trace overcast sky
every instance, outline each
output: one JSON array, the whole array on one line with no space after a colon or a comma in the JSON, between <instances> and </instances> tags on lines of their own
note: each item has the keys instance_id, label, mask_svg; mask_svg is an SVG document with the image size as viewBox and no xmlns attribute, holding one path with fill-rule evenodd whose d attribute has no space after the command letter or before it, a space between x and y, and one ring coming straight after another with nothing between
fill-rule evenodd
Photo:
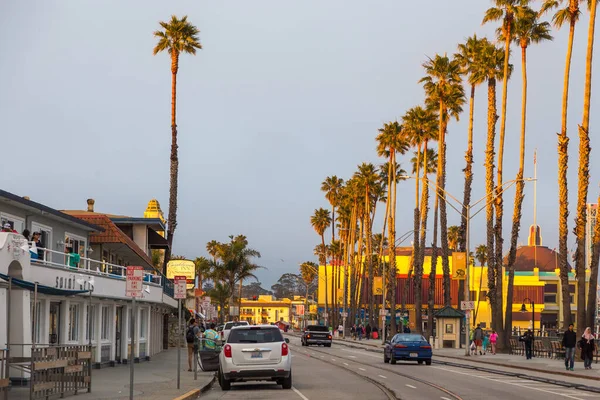
<instances>
[{"instance_id":1,"label":"overcast sky","mask_svg":"<svg viewBox=\"0 0 600 400\"><path fill-rule=\"evenodd\" d=\"M376 129L423 101L423 89L417 82L423 75L422 62L436 53L455 53L457 44L472 34L491 35L497 26L481 26L482 15L492 1L481 0L361 1L356 0L250 1L104 1L4 1L0 6L0 120L4 167L0 176L0 188L59 209L85 209L87 197L96 199L96 211L141 217L149 199L158 198L166 216L168 207L171 85L170 62L167 54L152 55L158 21L185 15L200 29L201 50L196 56L182 55L178 77L178 121L180 152L178 225L173 252L192 258L206 254L205 243L212 239L226 241L229 235L245 234L262 256L258 263L268 268L257 275L267 288L285 272L298 272L298 263L314 259L313 248L319 241L308 220L315 208L328 206L319 185L330 174L348 179L362 161L381 163L375 152ZM556 132L560 131L560 110L567 31L554 32L556 40L528 49L529 92L526 176L532 176L533 148L538 148L538 221L542 228L544 246L557 247L558 229ZM570 203L569 232L575 216L578 141L576 127L581 122L587 30L587 11L576 29L569 108L570 162ZM512 180L517 173L521 78L520 52L515 48L515 68L509 89L504 177ZM464 112L460 122L451 122L448 137L448 191L462 199L468 114ZM474 200L484 196L483 152L486 133L486 88L477 90L475 125ZM412 229L414 181L399 184L397 235ZM592 101L592 152L590 202L598 195L598 124L597 101ZM533 220L533 184L527 184L520 242L526 242L527 229ZM473 220L473 246L484 242L484 212ZM514 188L505 195L505 240L508 244ZM458 214L449 209L449 225L460 223ZM592 91L596 99L599 87L597 79ZM408 157L399 161L409 170Z\"/></svg>"}]
</instances>

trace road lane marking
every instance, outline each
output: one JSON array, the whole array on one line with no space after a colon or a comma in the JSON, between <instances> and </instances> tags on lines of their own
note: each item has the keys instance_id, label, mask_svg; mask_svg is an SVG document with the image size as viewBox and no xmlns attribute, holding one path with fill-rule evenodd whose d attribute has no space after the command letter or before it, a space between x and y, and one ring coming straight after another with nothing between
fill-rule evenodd
<instances>
[{"instance_id":1,"label":"road lane marking","mask_svg":"<svg viewBox=\"0 0 600 400\"><path fill-rule=\"evenodd\" d=\"M346 366L350 365L349 364L344 362L343 364Z\"/></svg>"},{"instance_id":2,"label":"road lane marking","mask_svg":"<svg viewBox=\"0 0 600 400\"><path fill-rule=\"evenodd\" d=\"M415 389L416 389L416 386L411 385L407 384L405 386Z\"/></svg>"},{"instance_id":3,"label":"road lane marking","mask_svg":"<svg viewBox=\"0 0 600 400\"><path fill-rule=\"evenodd\" d=\"M347 356L350 358L356 358L356 356Z\"/></svg>"},{"instance_id":4,"label":"road lane marking","mask_svg":"<svg viewBox=\"0 0 600 400\"><path fill-rule=\"evenodd\" d=\"M302 394L299 390L294 387L292 387L292 390L303 400L310 400L307 397Z\"/></svg>"},{"instance_id":5,"label":"road lane marking","mask_svg":"<svg viewBox=\"0 0 600 400\"><path fill-rule=\"evenodd\" d=\"M442 400L452 400L449 398L445 397L441 397Z\"/></svg>"},{"instance_id":6,"label":"road lane marking","mask_svg":"<svg viewBox=\"0 0 600 400\"><path fill-rule=\"evenodd\" d=\"M362 371L366 371L366 369L362 368L359 367L358 369Z\"/></svg>"},{"instance_id":7,"label":"road lane marking","mask_svg":"<svg viewBox=\"0 0 600 400\"><path fill-rule=\"evenodd\" d=\"M333 358L331 360L335 362L337 360Z\"/></svg>"},{"instance_id":8,"label":"road lane marking","mask_svg":"<svg viewBox=\"0 0 600 400\"><path fill-rule=\"evenodd\" d=\"M387 377L382 375L377 375L380 377L384 379L387 379Z\"/></svg>"}]
</instances>

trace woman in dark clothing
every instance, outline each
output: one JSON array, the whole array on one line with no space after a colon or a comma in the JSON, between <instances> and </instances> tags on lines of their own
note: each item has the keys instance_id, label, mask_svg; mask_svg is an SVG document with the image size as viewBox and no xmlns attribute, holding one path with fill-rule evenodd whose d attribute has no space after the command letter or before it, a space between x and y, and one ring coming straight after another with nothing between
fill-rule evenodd
<instances>
[{"instance_id":1,"label":"woman in dark clothing","mask_svg":"<svg viewBox=\"0 0 600 400\"><path fill-rule=\"evenodd\" d=\"M534 339L534 335L530 328L524 333L526 334L522 335L520 339L524 342L525 346L525 351L526 359L531 359L533 354L532 349L533 349Z\"/></svg>"},{"instance_id":2,"label":"woman in dark clothing","mask_svg":"<svg viewBox=\"0 0 600 400\"><path fill-rule=\"evenodd\" d=\"M595 346L594 337L591 332L591 328L587 327L585 330L579 343L581 351L581 357L584 361L584 365L586 370L591 368Z\"/></svg>"},{"instance_id":3,"label":"woman in dark clothing","mask_svg":"<svg viewBox=\"0 0 600 400\"><path fill-rule=\"evenodd\" d=\"M372 332L370 324L367 324L365 328L365 331L366 339L370 339L371 333Z\"/></svg>"}]
</instances>

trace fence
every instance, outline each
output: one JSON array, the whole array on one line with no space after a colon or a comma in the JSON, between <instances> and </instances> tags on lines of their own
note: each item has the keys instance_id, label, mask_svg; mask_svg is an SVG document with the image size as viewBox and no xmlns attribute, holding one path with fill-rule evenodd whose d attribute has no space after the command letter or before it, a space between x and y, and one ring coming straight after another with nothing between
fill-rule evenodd
<instances>
[{"instance_id":1,"label":"fence","mask_svg":"<svg viewBox=\"0 0 600 400\"><path fill-rule=\"evenodd\" d=\"M91 350L89 345L67 345L37 348L32 349L31 367L30 399L44 399L50 396L60 395L60 397L71 394L77 394L82 391L91 392Z\"/></svg>"}]
</instances>

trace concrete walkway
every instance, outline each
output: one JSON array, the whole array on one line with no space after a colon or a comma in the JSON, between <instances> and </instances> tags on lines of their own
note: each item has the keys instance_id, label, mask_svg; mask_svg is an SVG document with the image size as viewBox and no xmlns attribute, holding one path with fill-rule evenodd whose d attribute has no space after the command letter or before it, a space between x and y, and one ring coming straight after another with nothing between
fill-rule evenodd
<instances>
[{"instance_id":1,"label":"concrete walkway","mask_svg":"<svg viewBox=\"0 0 600 400\"><path fill-rule=\"evenodd\" d=\"M187 372L187 349L182 349L181 354L182 359L181 382L181 388L177 391L177 349L170 349L154 356L151 361L135 365L134 398L148 400L168 400L177 398L191 391L204 388L213 381L214 372L203 372L198 368L198 379L194 381L194 372ZM110 367L92 371L92 392L69 396L75 400L129 400L129 365L120 365L113 368ZM29 399L29 388L12 388L8 395L10 400L24 400ZM196 394L189 398L197 398Z\"/></svg>"}]
</instances>

